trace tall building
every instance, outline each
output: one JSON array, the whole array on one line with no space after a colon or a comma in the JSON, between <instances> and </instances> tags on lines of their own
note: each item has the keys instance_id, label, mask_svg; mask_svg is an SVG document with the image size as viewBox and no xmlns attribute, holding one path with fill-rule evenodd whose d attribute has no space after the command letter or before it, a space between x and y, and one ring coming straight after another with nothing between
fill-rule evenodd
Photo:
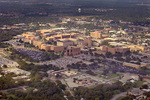
<instances>
[{"instance_id":1,"label":"tall building","mask_svg":"<svg viewBox=\"0 0 150 100\"><path fill-rule=\"evenodd\" d=\"M81 53L81 48L80 47L70 46L69 46L66 51L65 54L67 56L72 56L77 55Z\"/></svg>"},{"instance_id":2,"label":"tall building","mask_svg":"<svg viewBox=\"0 0 150 100\"><path fill-rule=\"evenodd\" d=\"M91 47L93 45L92 40L90 37L85 37L84 40L86 42L89 47Z\"/></svg>"}]
</instances>

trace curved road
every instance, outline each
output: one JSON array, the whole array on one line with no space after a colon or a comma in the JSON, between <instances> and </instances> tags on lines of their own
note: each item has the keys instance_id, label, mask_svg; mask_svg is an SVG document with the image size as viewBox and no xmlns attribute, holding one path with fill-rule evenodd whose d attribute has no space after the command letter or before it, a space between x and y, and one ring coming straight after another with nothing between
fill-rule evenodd
<instances>
[{"instance_id":1,"label":"curved road","mask_svg":"<svg viewBox=\"0 0 150 100\"><path fill-rule=\"evenodd\" d=\"M115 100L121 96L126 96L127 92L128 91L124 92L123 92L117 95L116 95L111 99L109 100ZM132 91L138 91L140 89L138 88L134 88L130 91L134 90Z\"/></svg>"},{"instance_id":2,"label":"curved road","mask_svg":"<svg viewBox=\"0 0 150 100\"><path fill-rule=\"evenodd\" d=\"M122 96L126 96L127 92L122 92L124 93L121 93L115 96L111 99L109 100L115 100L120 97Z\"/></svg>"},{"instance_id":3,"label":"curved road","mask_svg":"<svg viewBox=\"0 0 150 100\"><path fill-rule=\"evenodd\" d=\"M29 87L30 86L18 86L20 87L16 87L3 90L0 90L0 92L4 92L10 90L14 90L21 89Z\"/></svg>"}]
</instances>

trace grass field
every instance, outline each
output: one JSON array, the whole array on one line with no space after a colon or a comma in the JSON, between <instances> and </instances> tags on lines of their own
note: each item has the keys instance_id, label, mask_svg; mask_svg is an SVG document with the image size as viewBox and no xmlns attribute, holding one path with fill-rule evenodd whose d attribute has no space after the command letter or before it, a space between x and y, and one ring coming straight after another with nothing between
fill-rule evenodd
<instances>
[{"instance_id":1,"label":"grass field","mask_svg":"<svg viewBox=\"0 0 150 100\"><path fill-rule=\"evenodd\" d=\"M125 97L124 96L120 96L120 97L115 100L121 100Z\"/></svg>"}]
</instances>

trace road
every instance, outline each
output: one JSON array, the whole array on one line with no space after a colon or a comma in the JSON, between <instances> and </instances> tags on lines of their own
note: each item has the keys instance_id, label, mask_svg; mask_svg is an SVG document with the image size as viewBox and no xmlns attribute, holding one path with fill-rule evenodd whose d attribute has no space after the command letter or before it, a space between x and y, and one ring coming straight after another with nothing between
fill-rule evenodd
<instances>
[{"instance_id":1,"label":"road","mask_svg":"<svg viewBox=\"0 0 150 100\"><path fill-rule=\"evenodd\" d=\"M0 90L0 92L3 92L11 90L23 89L28 87L30 86L18 86L20 87L11 88L3 90Z\"/></svg>"},{"instance_id":2,"label":"road","mask_svg":"<svg viewBox=\"0 0 150 100\"><path fill-rule=\"evenodd\" d=\"M127 92L122 92L124 93L121 93L115 96L111 99L109 100L115 100L120 97L122 96L126 96Z\"/></svg>"},{"instance_id":3,"label":"road","mask_svg":"<svg viewBox=\"0 0 150 100\"><path fill-rule=\"evenodd\" d=\"M126 96L127 92L124 92L116 95L111 99L109 100L115 100L120 97L122 96ZM134 90L132 91L138 91L136 90L140 88L134 88L130 91Z\"/></svg>"},{"instance_id":4,"label":"road","mask_svg":"<svg viewBox=\"0 0 150 100\"><path fill-rule=\"evenodd\" d=\"M61 82L67 86L66 89L67 90L70 92L71 96L75 97L74 96L74 95L71 90L69 86L68 85L65 80L61 80Z\"/></svg>"},{"instance_id":5,"label":"road","mask_svg":"<svg viewBox=\"0 0 150 100\"><path fill-rule=\"evenodd\" d=\"M111 58L105 58L108 60L120 63L123 63L123 61L116 60Z\"/></svg>"}]
</instances>

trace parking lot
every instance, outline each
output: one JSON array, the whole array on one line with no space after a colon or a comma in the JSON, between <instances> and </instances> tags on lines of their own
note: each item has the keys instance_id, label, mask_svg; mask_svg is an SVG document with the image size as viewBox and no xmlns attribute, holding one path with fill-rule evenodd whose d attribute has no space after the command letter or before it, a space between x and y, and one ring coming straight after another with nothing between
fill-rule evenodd
<instances>
[{"instance_id":1,"label":"parking lot","mask_svg":"<svg viewBox=\"0 0 150 100\"><path fill-rule=\"evenodd\" d=\"M40 61L44 59L41 55L43 54L43 52L29 49L21 48L17 48L16 50L21 53L28 56L29 57L33 58L31 59L39 60Z\"/></svg>"},{"instance_id":2,"label":"parking lot","mask_svg":"<svg viewBox=\"0 0 150 100\"><path fill-rule=\"evenodd\" d=\"M16 47L17 46L24 46L24 44L16 41L17 40L9 40L11 41L7 41L3 43L7 43L11 45Z\"/></svg>"},{"instance_id":3,"label":"parking lot","mask_svg":"<svg viewBox=\"0 0 150 100\"><path fill-rule=\"evenodd\" d=\"M58 67L64 67L64 68L69 64L76 63L82 60L78 59L77 59L70 57L64 57L56 60L48 61L47 61L40 63L38 63L38 65L42 65L46 64L47 65L52 64Z\"/></svg>"},{"instance_id":4,"label":"parking lot","mask_svg":"<svg viewBox=\"0 0 150 100\"><path fill-rule=\"evenodd\" d=\"M110 71L122 72L126 73L130 73L144 75L149 75L149 72L144 71L136 69L131 67L123 66L119 65L121 66L117 66L107 69Z\"/></svg>"},{"instance_id":5,"label":"parking lot","mask_svg":"<svg viewBox=\"0 0 150 100\"><path fill-rule=\"evenodd\" d=\"M30 75L32 73L18 68L7 68L2 71L5 73L11 73L12 72L18 75L20 74L23 75Z\"/></svg>"},{"instance_id":6,"label":"parking lot","mask_svg":"<svg viewBox=\"0 0 150 100\"><path fill-rule=\"evenodd\" d=\"M1 56L0 57L0 67L3 65L7 65L7 67L12 67L19 66L19 64L18 63L5 58Z\"/></svg>"},{"instance_id":7,"label":"parking lot","mask_svg":"<svg viewBox=\"0 0 150 100\"><path fill-rule=\"evenodd\" d=\"M88 55L82 54L74 56L74 58L82 60L89 61L92 59L95 59L96 57Z\"/></svg>"}]
</instances>

